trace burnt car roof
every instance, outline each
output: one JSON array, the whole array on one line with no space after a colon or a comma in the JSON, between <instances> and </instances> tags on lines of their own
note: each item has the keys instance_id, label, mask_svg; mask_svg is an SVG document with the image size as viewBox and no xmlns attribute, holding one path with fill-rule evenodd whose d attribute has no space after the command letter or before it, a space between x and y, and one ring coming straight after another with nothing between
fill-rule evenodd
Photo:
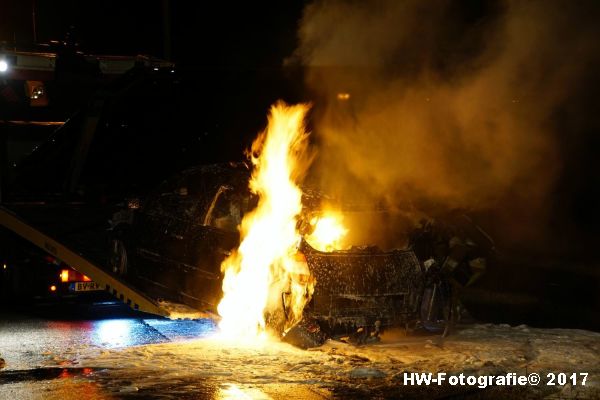
<instances>
[{"instance_id":1,"label":"burnt car roof","mask_svg":"<svg viewBox=\"0 0 600 400\"><path fill-rule=\"evenodd\" d=\"M251 174L251 169L248 163L244 162L231 162L206 165L201 165L186 169L165 180L152 192L151 196L168 191L172 191L182 187L186 187L191 195L200 195L202 203L209 203L212 199L212 195L223 185L229 186L235 191L241 193L249 191L248 185ZM311 211L318 210L323 201L332 202L336 200L315 187L301 186L302 194L302 203L304 207ZM355 209L344 204L344 209Z\"/></svg>"},{"instance_id":2,"label":"burnt car roof","mask_svg":"<svg viewBox=\"0 0 600 400\"><path fill-rule=\"evenodd\" d=\"M189 189L198 192L216 190L225 183L232 186L236 189L241 189L248 186L248 180L250 176L250 170L248 164L241 162L232 162L228 163L223 163L199 166L187 169L180 173L181 177L188 180Z\"/></svg>"}]
</instances>

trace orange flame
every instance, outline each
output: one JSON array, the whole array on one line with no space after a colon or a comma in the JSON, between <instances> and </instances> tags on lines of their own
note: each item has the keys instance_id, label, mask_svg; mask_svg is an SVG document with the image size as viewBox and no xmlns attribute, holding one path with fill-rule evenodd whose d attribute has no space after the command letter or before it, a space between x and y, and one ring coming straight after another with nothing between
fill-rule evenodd
<instances>
[{"instance_id":1,"label":"orange flame","mask_svg":"<svg viewBox=\"0 0 600 400\"><path fill-rule=\"evenodd\" d=\"M223 337L246 341L265 336L266 328L265 316L280 313L283 297L286 304L288 325L300 319L305 305L312 294L314 281L307 279L310 275L305 259L297 256L297 248L301 237L297 230L298 217L302 210L301 198L302 193L297 184L312 161L307 152L307 133L304 126L304 119L308 109L307 105L286 106L282 101L271 107L267 129L257 137L252 146L251 160L254 167L249 186L252 192L259 196L257 208L245 215L240 226L241 244L220 266L224 273L223 288L224 296L218 306L218 313L222 318L219 325Z\"/></svg>"},{"instance_id":2,"label":"orange flame","mask_svg":"<svg viewBox=\"0 0 600 400\"><path fill-rule=\"evenodd\" d=\"M310 224L313 229L311 234L305 237L306 241L314 248L320 251L329 251L343 249L343 240L348 232L343 223L343 218L341 214L333 211L327 211L320 215L311 219Z\"/></svg>"}]
</instances>

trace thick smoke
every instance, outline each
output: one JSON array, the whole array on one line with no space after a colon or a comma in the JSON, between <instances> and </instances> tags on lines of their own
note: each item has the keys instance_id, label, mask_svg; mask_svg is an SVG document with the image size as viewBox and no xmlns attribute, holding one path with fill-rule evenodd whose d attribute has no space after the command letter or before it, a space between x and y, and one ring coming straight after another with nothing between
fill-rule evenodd
<instances>
[{"instance_id":1,"label":"thick smoke","mask_svg":"<svg viewBox=\"0 0 600 400\"><path fill-rule=\"evenodd\" d=\"M561 108L582 89L600 53L597 5L592 2L543 1L483 2L374 0L370 1L321 0L308 5L300 22L299 47L288 62L298 62L307 67L307 80L320 106L314 120L314 134L319 142L318 174L328 188L346 197L366 196L369 200L384 201L390 206L406 210L430 207L477 209L500 206L515 210L512 204L527 204L527 215L535 214L542 210L562 163L558 137L569 134L568 129L576 118L557 123ZM339 99L337 93L349 93L349 99Z\"/></svg>"}]
</instances>

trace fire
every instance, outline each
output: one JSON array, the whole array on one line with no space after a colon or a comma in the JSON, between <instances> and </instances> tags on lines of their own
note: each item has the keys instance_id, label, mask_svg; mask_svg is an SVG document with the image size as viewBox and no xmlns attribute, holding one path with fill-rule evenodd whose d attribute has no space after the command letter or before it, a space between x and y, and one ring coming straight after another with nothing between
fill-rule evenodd
<instances>
[{"instance_id":1,"label":"fire","mask_svg":"<svg viewBox=\"0 0 600 400\"><path fill-rule=\"evenodd\" d=\"M320 251L330 251L343 248L343 240L348 231L343 224L343 219L341 214L330 211L326 211L322 216L313 217L310 222L313 229L312 233L304 238L314 248Z\"/></svg>"},{"instance_id":2,"label":"fire","mask_svg":"<svg viewBox=\"0 0 600 400\"><path fill-rule=\"evenodd\" d=\"M304 126L304 119L308 109L307 105L287 105L280 101L271 108L266 130L257 137L252 146L251 158L253 170L249 185L251 191L258 195L258 205L253 211L245 215L240 226L241 244L220 266L224 273L223 288L224 295L218 306L218 312L221 317L219 325L222 336L245 341L266 336L266 316L281 315L282 303L285 302L286 313L288 322L284 329L300 319L305 305L312 294L314 284L303 256L296 252L301 238L297 230L298 217L302 210L302 193L297 184L312 161L307 150L308 135Z\"/></svg>"}]
</instances>

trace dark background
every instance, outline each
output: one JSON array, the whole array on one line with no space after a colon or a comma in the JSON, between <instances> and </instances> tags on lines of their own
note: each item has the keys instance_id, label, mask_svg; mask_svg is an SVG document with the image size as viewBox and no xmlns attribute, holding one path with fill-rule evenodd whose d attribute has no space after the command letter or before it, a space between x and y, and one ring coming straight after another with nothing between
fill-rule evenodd
<instances>
[{"instance_id":1,"label":"dark background","mask_svg":"<svg viewBox=\"0 0 600 400\"><path fill-rule=\"evenodd\" d=\"M0 26L0 41L29 43L33 41L32 11L35 4L37 43L63 39L70 26L74 27L78 41L83 49L90 53L123 54L149 54L170 59L183 65L206 65L248 67L281 65L282 59L295 49L297 24L305 2L296 0L279 2L200 2L149 0L118 1L114 0L84 2L69 0L5 1L1 3Z\"/></svg>"}]
</instances>

